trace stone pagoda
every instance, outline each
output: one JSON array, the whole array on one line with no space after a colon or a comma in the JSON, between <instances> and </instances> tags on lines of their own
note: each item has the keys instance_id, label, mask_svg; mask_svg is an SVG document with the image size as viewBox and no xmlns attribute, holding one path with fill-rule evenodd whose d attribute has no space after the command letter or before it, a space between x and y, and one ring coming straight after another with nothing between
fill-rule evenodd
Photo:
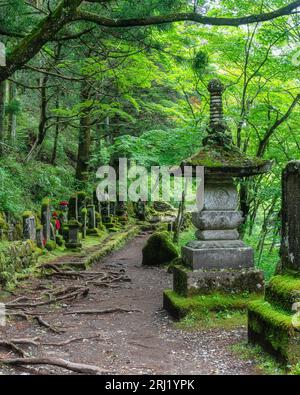
<instances>
[{"instance_id":1,"label":"stone pagoda","mask_svg":"<svg viewBox=\"0 0 300 395\"><path fill-rule=\"evenodd\" d=\"M196 240L190 242L182 248L183 268L174 269L174 291L184 296L218 291L223 292L237 293L246 291L257 293L262 292L264 282L263 273L255 269L253 249L245 244L240 238L238 229L243 222L242 212L238 210L239 202L237 188L233 178L243 178L265 173L270 170L272 163L258 158L245 156L233 143L230 131L223 117L222 95L224 90L222 82L218 79L212 79L209 84L208 89L210 93L210 120L207 132L207 136L203 141L203 148L196 154L182 163L180 167L191 166L195 175L197 166L204 166L204 205L201 211L192 212L192 221L197 229Z\"/></svg>"}]
</instances>

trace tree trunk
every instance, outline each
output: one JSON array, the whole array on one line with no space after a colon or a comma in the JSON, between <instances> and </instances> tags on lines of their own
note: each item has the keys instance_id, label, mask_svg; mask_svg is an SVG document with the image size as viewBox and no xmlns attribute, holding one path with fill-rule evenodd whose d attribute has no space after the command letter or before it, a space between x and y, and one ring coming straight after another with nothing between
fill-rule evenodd
<instances>
[{"instance_id":1,"label":"tree trunk","mask_svg":"<svg viewBox=\"0 0 300 395\"><path fill-rule=\"evenodd\" d=\"M5 133L5 98L6 86L5 81L1 83L0 84L0 156L3 156L4 149Z\"/></svg>"},{"instance_id":2,"label":"tree trunk","mask_svg":"<svg viewBox=\"0 0 300 395\"><path fill-rule=\"evenodd\" d=\"M91 141L90 111L90 108L84 108L81 115L80 120L78 147L77 165L76 172L76 179L80 181L84 181L87 179L87 175L89 168L89 161ZM89 99L90 95L90 87L85 80L81 85L81 90L80 97L81 103L85 102Z\"/></svg>"},{"instance_id":3,"label":"tree trunk","mask_svg":"<svg viewBox=\"0 0 300 395\"><path fill-rule=\"evenodd\" d=\"M46 132L47 114L47 84L49 76L48 75L44 75L41 79L41 92L40 113L40 118L38 134L37 145L38 146L42 145L43 142L46 136Z\"/></svg>"},{"instance_id":4,"label":"tree trunk","mask_svg":"<svg viewBox=\"0 0 300 395\"><path fill-rule=\"evenodd\" d=\"M16 139L16 134L17 118L16 113L12 108L8 116L8 135L10 139L11 142L14 143ZM14 102L16 98L16 86L13 82L9 82L9 100L10 104Z\"/></svg>"},{"instance_id":5,"label":"tree trunk","mask_svg":"<svg viewBox=\"0 0 300 395\"><path fill-rule=\"evenodd\" d=\"M56 121L55 132L54 142L52 154L51 163L52 165L56 165L55 164L57 153L58 141L60 129L59 124L59 117L56 117ZM57 97L56 104L56 109L60 108L59 107L59 100Z\"/></svg>"}]
</instances>

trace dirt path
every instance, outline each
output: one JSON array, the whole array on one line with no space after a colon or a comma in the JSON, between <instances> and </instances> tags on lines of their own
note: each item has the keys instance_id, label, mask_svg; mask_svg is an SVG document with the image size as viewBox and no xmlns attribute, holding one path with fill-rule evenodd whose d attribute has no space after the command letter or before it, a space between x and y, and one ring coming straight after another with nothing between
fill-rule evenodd
<instances>
[{"instance_id":1,"label":"dirt path","mask_svg":"<svg viewBox=\"0 0 300 395\"><path fill-rule=\"evenodd\" d=\"M148 236L144 235L136 238L121 250L112 254L94 266L91 270L125 270L127 276L131 277L131 282L122 283L118 288L106 288L89 285L90 291L87 297L53 306L42 306L31 311L44 312L43 319L56 328L62 328L67 331L61 334L56 334L36 324L22 320L11 320L4 329L0 329L1 338L31 338L38 337L40 342L61 342L72 338L98 336L97 338L79 341L62 346L21 346L32 356L45 355L98 366L107 372L122 374L253 374L257 371L252 361L241 361L229 350L229 346L246 338L246 329L241 329L228 331L216 330L201 332L189 332L178 330L162 308L162 291L171 284L171 275L158 268L146 268L141 266L141 250ZM27 285L32 291L19 290L17 297L24 295L37 298L42 289L84 284L84 279L70 280L60 279L52 277L51 279L34 280ZM40 367L30 367L2 368L2 373L17 374L36 374L71 373L67 371L47 366ZM140 310L129 313L123 312L99 315L64 314L76 310L101 310L121 307L130 310ZM16 355L1 346L0 358L11 358Z\"/></svg>"}]
</instances>

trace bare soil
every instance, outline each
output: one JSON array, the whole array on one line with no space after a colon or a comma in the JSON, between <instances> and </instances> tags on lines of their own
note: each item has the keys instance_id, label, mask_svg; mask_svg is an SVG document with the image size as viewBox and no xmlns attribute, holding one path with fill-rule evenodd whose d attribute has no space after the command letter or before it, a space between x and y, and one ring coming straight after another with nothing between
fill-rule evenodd
<instances>
[{"instance_id":1,"label":"bare soil","mask_svg":"<svg viewBox=\"0 0 300 395\"><path fill-rule=\"evenodd\" d=\"M51 326L64 332L56 333L31 321L14 317L9 320L6 327L0 328L0 338L8 340L15 338L38 338L39 346L18 345L31 357L48 356L98 366L106 373L117 374L226 374L235 375L244 374L249 375L258 373L253 361L242 360L230 350L230 346L246 339L246 328L240 328L233 330L181 331L162 308L162 293L164 289L171 286L171 275L162 268L143 267L141 264L142 256L141 252L148 235L140 235L130 242L122 249L110 255L92 267L89 271L115 271L127 275L131 281L117 283L115 288L101 287L86 283L86 278L64 278L54 277L30 280L22 285L11 300L23 296L37 299L43 292L65 287L82 285L91 288L86 298L81 296L74 300L67 300L54 304L24 309L23 311L38 313ZM25 366L11 367L1 365L0 374L75 374L70 371L50 366ZM103 314L68 314L72 311L118 309L132 310L132 312L120 311ZM5 347L0 346L0 359L17 358L15 352ZM41 343L59 343L75 338L83 338L65 345L50 346Z\"/></svg>"}]
</instances>

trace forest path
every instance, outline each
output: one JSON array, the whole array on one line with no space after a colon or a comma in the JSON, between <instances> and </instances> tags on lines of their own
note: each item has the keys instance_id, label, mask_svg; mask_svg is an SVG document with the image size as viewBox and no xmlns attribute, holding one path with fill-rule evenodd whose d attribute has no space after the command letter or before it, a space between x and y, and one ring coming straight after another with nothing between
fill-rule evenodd
<instances>
[{"instance_id":1,"label":"forest path","mask_svg":"<svg viewBox=\"0 0 300 395\"><path fill-rule=\"evenodd\" d=\"M6 327L0 330L1 338L38 338L39 346L21 346L31 357L48 356L98 366L106 372L123 374L258 374L253 361L242 361L230 350L230 346L246 339L246 328L240 328L232 330L181 331L162 308L162 291L171 285L171 275L164 269L141 266L142 255L141 251L149 235L140 235L120 250L111 254L92 267L89 271L119 271L129 277L132 281L119 283L116 288L97 286L89 284L90 292L86 297L70 301L66 300L61 304L41 306L28 310L34 312L38 311L51 326L64 329L65 333L55 334L31 321L21 320L10 321ZM72 286L87 286L85 278L72 279L56 277L32 280L18 292L17 297L24 296L37 298L46 290ZM0 372L11 374L51 374L72 372L49 366L21 367L0 367ZM68 314L73 311L114 309L119 308L134 311L130 312L124 311L99 315L93 314ZM0 358L14 358L15 354L1 347ZM60 343L74 338L86 338L64 345L46 345L42 343Z\"/></svg>"}]
</instances>

